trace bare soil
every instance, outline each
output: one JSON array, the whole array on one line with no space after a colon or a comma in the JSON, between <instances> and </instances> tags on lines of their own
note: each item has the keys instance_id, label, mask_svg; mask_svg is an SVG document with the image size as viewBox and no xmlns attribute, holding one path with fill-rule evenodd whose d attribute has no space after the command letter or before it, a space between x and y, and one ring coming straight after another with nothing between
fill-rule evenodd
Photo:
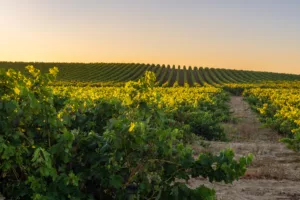
<instances>
[{"instance_id":1,"label":"bare soil","mask_svg":"<svg viewBox=\"0 0 300 200\"><path fill-rule=\"evenodd\" d=\"M236 159L251 152L254 156L254 160L244 176L239 181L235 181L233 184L215 183L211 183L202 178L192 179L189 181L188 185L193 188L203 184L215 189L217 193L217 199L222 200L296 200L300 200L300 154L287 149L284 144L278 141L281 137L277 132L263 126L257 118L256 114L252 111L247 103L243 101L243 97L233 96L230 102L230 106L234 117L238 118L237 122L227 123L223 125L230 141L231 142L210 142L210 146L205 148L198 145L194 145L195 155L204 151L216 153L226 148L231 148L236 152Z\"/></svg>"}]
</instances>

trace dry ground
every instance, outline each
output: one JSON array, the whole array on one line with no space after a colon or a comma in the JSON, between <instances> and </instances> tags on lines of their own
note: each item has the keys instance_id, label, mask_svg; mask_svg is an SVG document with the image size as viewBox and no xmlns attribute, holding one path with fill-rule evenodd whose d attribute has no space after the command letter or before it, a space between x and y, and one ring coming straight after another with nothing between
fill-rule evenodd
<instances>
[{"instance_id":1,"label":"dry ground","mask_svg":"<svg viewBox=\"0 0 300 200\"><path fill-rule=\"evenodd\" d=\"M207 151L216 153L225 148L231 148L235 151L237 158L243 155L250 153L254 154L254 160L244 176L240 180L228 185L221 183L211 183L201 178L189 180L189 186L196 187L202 184L215 188L217 192L217 198L220 200L242 200L246 199L257 200L300 200L300 155L286 148L282 143L278 142L280 136L274 131L268 128L263 127L257 118L256 114L251 111L248 104L242 99L244 98L235 96L231 98L230 104L234 117L238 118L238 122L224 124L225 130L229 138L230 142L211 142L209 148L203 148L194 144L195 153L200 152Z\"/></svg>"}]
</instances>

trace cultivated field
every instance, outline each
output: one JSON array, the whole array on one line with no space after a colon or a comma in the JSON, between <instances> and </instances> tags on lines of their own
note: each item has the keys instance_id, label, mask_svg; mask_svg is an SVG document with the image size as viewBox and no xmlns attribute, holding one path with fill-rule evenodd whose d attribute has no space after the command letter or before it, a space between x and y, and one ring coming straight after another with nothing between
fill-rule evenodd
<instances>
[{"instance_id":1,"label":"cultivated field","mask_svg":"<svg viewBox=\"0 0 300 200\"><path fill-rule=\"evenodd\" d=\"M144 64L100 63L91 64L71 63L33 63L37 68L32 66L24 67L27 63L15 63L1 62L0 69L0 98L0 192L9 199L208 199L300 199L300 117L300 75L248 71L190 67L182 68Z\"/></svg>"},{"instance_id":2,"label":"cultivated field","mask_svg":"<svg viewBox=\"0 0 300 200\"><path fill-rule=\"evenodd\" d=\"M202 86L207 85L216 86L231 83L254 83L266 81L300 80L300 75L285 74L265 72L261 72L240 70L220 69L197 67L176 66L164 65L124 63L93 63L89 64L79 63L38 63L6 62L0 62L0 68L13 68L24 72L25 70L24 66L31 65L41 70L42 73L48 72L49 69L55 66L59 68L60 72L57 76L57 81L62 83L55 83L66 85L75 84L83 86L89 83L95 86L109 86L124 85L124 83L131 80L135 81L142 77L146 70L154 72L157 78L156 83L157 86L171 87L174 86Z\"/></svg>"}]
</instances>

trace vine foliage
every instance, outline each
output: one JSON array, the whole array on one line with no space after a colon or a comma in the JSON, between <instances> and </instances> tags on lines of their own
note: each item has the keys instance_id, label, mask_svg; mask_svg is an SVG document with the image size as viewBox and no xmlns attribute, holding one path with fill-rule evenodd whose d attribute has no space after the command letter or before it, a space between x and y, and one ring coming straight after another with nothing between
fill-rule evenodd
<instances>
[{"instance_id":1,"label":"vine foliage","mask_svg":"<svg viewBox=\"0 0 300 200\"><path fill-rule=\"evenodd\" d=\"M54 81L58 72L58 68L51 68L47 74L43 74L32 66L27 66L27 76L11 69L0 71L0 187L4 196L11 199L58 200L75 199L215 199L215 191L204 186L200 186L194 189L187 187L186 183L190 178L202 176L212 181L230 183L243 175L252 159L251 155L235 160L233 151L229 149L221 152L217 155L202 153L195 158L192 149L185 143L186 131L179 128L168 126L170 120L159 105L160 96L153 88L155 84L155 74L147 71L144 77L136 82L128 82L125 87L128 95L121 102L102 100L93 103L94 109L86 108L86 102L73 100L69 98L55 95L48 84ZM107 109L102 113L101 108Z\"/></svg>"}]
</instances>

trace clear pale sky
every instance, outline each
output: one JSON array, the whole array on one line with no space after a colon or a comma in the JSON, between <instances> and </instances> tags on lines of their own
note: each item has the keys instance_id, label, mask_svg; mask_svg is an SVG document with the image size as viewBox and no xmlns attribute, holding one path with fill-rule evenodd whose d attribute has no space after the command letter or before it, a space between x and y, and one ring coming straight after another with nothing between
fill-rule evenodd
<instances>
[{"instance_id":1,"label":"clear pale sky","mask_svg":"<svg viewBox=\"0 0 300 200\"><path fill-rule=\"evenodd\" d=\"M88 62L127 62L198 66L280 72L300 74L300 0L218 0L183 0L179 1L173 0L121 0L117 1L111 0L50 0L0 0L0 61Z\"/></svg>"}]
</instances>

